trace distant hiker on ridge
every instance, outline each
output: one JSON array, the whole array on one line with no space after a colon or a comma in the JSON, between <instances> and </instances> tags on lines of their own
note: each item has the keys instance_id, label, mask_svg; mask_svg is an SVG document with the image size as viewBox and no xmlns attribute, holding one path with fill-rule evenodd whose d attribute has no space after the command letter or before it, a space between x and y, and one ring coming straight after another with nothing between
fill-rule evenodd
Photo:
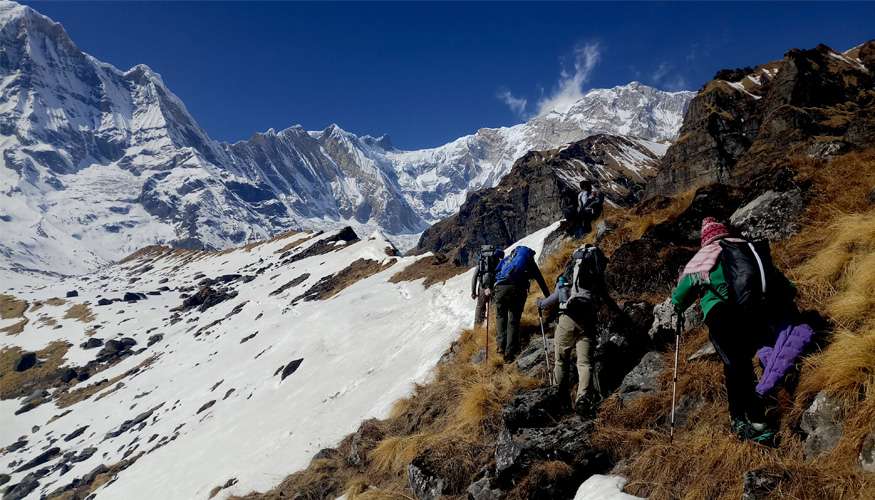
<instances>
[{"instance_id":1,"label":"distant hiker on ridge","mask_svg":"<svg viewBox=\"0 0 875 500\"><path fill-rule=\"evenodd\" d=\"M758 345L769 336L764 308L743 303L755 294L764 296L770 261L767 251L757 251L748 241L730 237L729 228L713 218L707 217L702 221L701 236L701 248L686 266L672 295L672 301L679 317L699 297L711 341L724 364L725 381L732 429L741 439L748 439L758 442L768 442L775 437L765 422L764 403L755 391L756 378L751 360ZM748 278L747 290L739 293L740 283Z\"/></svg>"},{"instance_id":2,"label":"distant hiker on ridge","mask_svg":"<svg viewBox=\"0 0 875 500\"><path fill-rule=\"evenodd\" d=\"M476 299L475 314L475 326L482 324L485 318L488 313L487 308L492 295L492 289L495 283L496 268L504 257L504 252L493 245L482 245L480 249L476 271L472 279L471 288L471 298Z\"/></svg>"},{"instance_id":3,"label":"distant hiker on ridge","mask_svg":"<svg viewBox=\"0 0 875 500\"><path fill-rule=\"evenodd\" d=\"M554 336L555 348L554 383L559 386L561 394L565 394L568 389L568 373L572 349L576 350L577 360L578 384L574 407L582 415L589 416L596 407L597 402L590 388L591 373L590 352L596 333L596 300L603 297L609 298L604 279L604 273L608 260L598 247L588 244L575 250L564 271L558 278L556 288L553 294L546 298L538 301L538 308L543 309L553 308L558 302L559 316Z\"/></svg>"},{"instance_id":4,"label":"distant hiker on ridge","mask_svg":"<svg viewBox=\"0 0 875 500\"><path fill-rule=\"evenodd\" d=\"M522 313L527 297L530 280L535 279L546 297L551 293L534 259L535 252L530 248L523 246L518 246L506 257L501 261L496 271L495 289L497 338L498 351L503 355L508 362L514 359L519 351L519 326Z\"/></svg>"},{"instance_id":5,"label":"distant hiker on ridge","mask_svg":"<svg viewBox=\"0 0 875 500\"><path fill-rule=\"evenodd\" d=\"M584 180L579 183L580 191L577 198L577 215L579 223L577 236L579 237L590 232L592 229L591 223L601 215L603 208L604 200L604 196L590 180Z\"/></svg>"}]
</instances>

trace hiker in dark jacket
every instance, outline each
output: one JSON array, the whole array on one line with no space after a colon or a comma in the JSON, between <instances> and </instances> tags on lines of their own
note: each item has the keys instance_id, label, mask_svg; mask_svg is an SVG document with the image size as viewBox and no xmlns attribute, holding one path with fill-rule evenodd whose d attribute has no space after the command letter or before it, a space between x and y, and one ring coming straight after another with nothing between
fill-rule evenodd
<instances>
[{"instance_id":1,"label":"hiker in dark jacket","mask_svg":"<svg viewBox=\"0 0 875 500\"><path fill-rule=\"evenodd\" d=\"M600 216L602 212L604 201L604 196L591 181L585 180L579 183L580 190L577 200L577 215L579 223L578 237L588 233L592 230L592 222Z\"/></svg>"},{"instance_id":2,"label":"hiker in dark jacket","mask_svg":"<svg viewBox=\"0 0 875 500\"><path fill-rule=\"evenodd\" d=\"M592 273L577 273L580 278L574 287L573 283L575 277L574 268L575 258L583 258L583 251L599 251L600 258L604 258L603 254L590 244L574 253L564 272L558 279L554 293L545 299L538 301L538 308L549 309L559 305L559 317L554 335L555 348L554 380L563 394L567 392L572 349L576 351L578 382L574 407L580 413L588 415L595 409L594 395L589 391L591 378L591 350L596 333L596 313L595 300L600 297L607 297L607 290L603 278L603 267Z\"/></svg>"},{"instance_id":3,"label":"hiker in dark jacket","mask_svg":"<svg viewBox=\"0 0 875 500\"><path fill-rule=\"evenodd\" d=\"M492 295L492 288L494 288L496 268L505 255L502 249L496 249L490 245L484 245L478 257L478 264L471 283L471 298L476 300L475 313L475 326L482 324L487 313L487 308Z\"/></svg>"},{"instance_id":4,"label":"hiker in dark jacket","mask_svg":"<svg viewBox=\"0 0 875 500\"><path fill-rule=\"evenodd\" d=\"M496 309L497 344L498 350L508 362L514 359L519 351L519 324L528 293L529 286L532 279L536 280L545 296L551 295L549 289L534 259L535 252L530 248L520 245L501 261L496 271L496 280L494 290Z\"/></svg>"},{"instance_id":5,"label":"hiker in dark jacket","mask_svg":"<svg viewBox=\"0 0 875 500\"><path fill-rule=\"evenodd\" d=\"M711 341L724 364L725 381L732 429L741 438L764 442L775 436L765 423L764 404L755 391L756 379L753 367L752 358L760 341L768 336L767 324L764 318L742 314L729 299L729 286L720 258L722 248L719 242L724 239L737 242L745 241L730 237L728 227L707 216L702 222L701 235L701 248L684 269L679 282L672 295L672 301L679 316L699 297L701 306Z\"/></svg>"}]
</instances>

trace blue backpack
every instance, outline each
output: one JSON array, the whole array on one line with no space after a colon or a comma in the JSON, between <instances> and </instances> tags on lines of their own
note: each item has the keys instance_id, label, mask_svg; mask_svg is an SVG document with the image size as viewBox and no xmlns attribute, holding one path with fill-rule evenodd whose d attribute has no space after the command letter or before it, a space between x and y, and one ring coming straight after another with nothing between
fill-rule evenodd
<instances>
[{"instance_id":1,"label":"blue backpack","mask_svg":"<svg viewBox=\"0 0 875 500\"><path fill-rule=\"evenodd\" d=\"M530 248L523 246L519 246L514 249L509 256L505 257L500 263L497 270L496 280L496 284L523 284L528 282L528 269L529 261L533 259L535 252Z\"/></svg>"}]
</instances>

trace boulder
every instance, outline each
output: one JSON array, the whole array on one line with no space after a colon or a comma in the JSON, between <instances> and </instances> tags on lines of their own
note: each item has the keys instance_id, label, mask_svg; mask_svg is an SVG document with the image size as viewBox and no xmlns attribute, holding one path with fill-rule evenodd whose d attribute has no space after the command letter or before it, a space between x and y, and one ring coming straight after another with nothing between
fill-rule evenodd
<instances>
[{"instance_id":1,"label":"boulder","mask_svg":"<svg viewBox=\"0 0 875 500\"><path fill-rule=\"evenodd\" d=\"M96 348L102 346L104 342L102 339L94 337L90 337L88 340L80 344L80 348L86 350Z\"/></svg>"},{"instance_id":2,"label":"boulder","mask_svg":"<svg viewBox=\"0 0 875 500\"><path fill-rule=\"evenodd\" d=\"M161 334L154 334L149 337L147 341L147 347L149 347L156 343L161 341L165 335Z\"/></svg>"},{"instance_id":3,"label":"boulder","mask_svg":"<svg viewBox=\"0 0 875 500\"><path fill-rule=\"evenodd\" d=\"M140 300L144 300L148 297L145 294L136 292L126 292L121 300L128 302L135 302Z\"/></svg>"},{"instance_id":4,"label":"boulder","mask_svg":"<svg viewBox=\"0 0 875 500\"><path fill-rule=\"evenodd\" d=\"M659 389L659 376L665 367L665 363L661 352L652 351L645 354L637 366L629 372L623 380L618 390L619 397L624 404L626 404L640 397L645 394L653 392Z\"/></svg>"},{"instance_id":5,"label":"boulder","mask_svg":"<svg viewBox=\"0 0 875 500\"><path fill-rule=\"evenodd\" d=\"M606 270L606 282L610 291L614 297L640 298L655 295L667 295L677 282L678 272L696 252L693 248L683 247L651 238L645 237L621 245L612 255Z\"/></svg>"},{"instance_id":6,"label":"boulder","mask_svg":"<svg viewBox=\"0 0 875 500\"><path fill-rule=\"evenodd\" d=\"M661 303L653 307L653 321L648 331L648 335L653 341L655 345L663 345L673 341L677 325L677 317L670 297ZM682 333L687 333L703 324L703 317L701 309L698 303L684 311L684 329Z\"/></svg>"},{"instance_id":7,"label":"boulder","mask_svg":"<svg viewBox=\"0 0 875 500\"><path fill-rule=\"evenodd\" d=\"M11 480L11 476L9 474L1 473L0 474L0 486L7 483Z\"/></svg>"},{"instance_id":8,"label":"boulder","mask_svg":"<svg viewBox=\"0 0 875 500\"><path fill-rule=\"evenodd\" d=\"M97 305L100 306L104 306L112 304L114 302L111 300L106 298L102 298L98 300Z\"/></svg>"},{"instance_id":9,"label":"boulder","mask_svg":"<svg viewBox=\"0 0 875 500\"><path fill-rule=\"evenodd\" d=\"M810 406L803 413L800 426L806 436L804 442L804 453L807 458L813 458L832 450L838 443L842 435L843 429L841 414L841 409L836 401L823 392L819 392Z\"/></svg>"},{"instance_id":10,"label":"boulder","mask_svg":"<svg viewBox=\"0 0 875 500\"><path fill-rule=\"evenodd\" d=\"M871 473L875 473L875 430L873 430L865 437L863 443L859 457L860 464L863 470Z\"/></svg>"},{"instance_id":11,"label":"boulder","mask_svg":"<svg viewBox=\"0 0 875 500\"><path fill-rule=\"evenodd\" d=\"M408 465L408 485L417 500L436 500L444 494L446 489L446 482L441 478L433 474L424 463L421 459L415 459L412 463Z\"/></svg>"},{"instance_id":12,"label":"boulder","mask_svg":"<svg viewBox=\"0 0 875 500\"><path fill-rule=\"evenodd\" d=\"M543 338L539 335L533 335L528 343L519 354L516 359L517 368L525 375L532 377L545 379L545 358ZM547 349L549 353L554 353L554 344L552 338L547 338Z\"/></svg>"},{"instance_id":13,"label":"boulder","mask_svg":"<svg viewBox=\"0 0 875 500\"><path fill-rule=\"evenodd\" d=\"M733 213L730 219L731 224L737 228L744 237L755 240L764 239L775 241L785 239L801 230L800 217L805 207L805 201L802 191L798 188L785 192L767 191Z\"/></svg>"},{"instance_id":14,"label":"boulder","mask_svg":"<svg viewBox=\"0 0 875 500\"><path fill-rule=\"evenodd\" d=\"M78 297L78 295L79 295L77 290L71 290L66 292L66 297L69 298Z\"/></svg>"},{"instance_id":15,"label":"boulder","mask_svg":"<svg viewBox=\"0 0 875 500\"><path fill-rule=\"evenodd\" d=\"M81 427L73 431L64 437L64 441L68 442L82 435L89 426L87 425L82 427Z\"/></svg>"},{"instance_id":16,"label":"boulder","mask_svg":"<svg viewBox=\"0 0 875 500\"><path fill-rule=\"evenodd\" d=\"M506 497L503 491L493 485L493 479L487 476L474 482L467 488L468 500L502 500Z\"/></svg>"},{"instance_id":17,"label":"boulder","mask_svg":"<svg viewBox=\"0 0 875 500\"><path fill-rule=\"evenodd\" d=\"M131 349L137 343L134 339L127 337L119 339L113 339L106 341L103 348L99 352L96 359L102 362L106 362L132 354Z\"/></svg>"},{"instance_id":18,"label":"boulder","mask_svg":"<svg viewBox=\"0 0 875 500\"><path fill-rule=\"evenodd\" d=\"M520 428L529 427L539 427L552 424L560 418L562 411L562 401L557 387L549 386L524 392L514 397L502 410L502 423L512 432Z\"/></svg>"},{"instance_id":19,"label":"boulder","mask_svg":"<svg viewBox=\"0 0 875 500\"><path fill-rule=\"evenodd\" d=\"M742 500L764 500L772 497L772 493L779 485L784 480L788 478L787 472L777 471L766 467L762 467L746 472L743 477L743 489Z\"/></svg>"},{"instance_id":20,"label":"boulder","mask_svg":"<svg viewBox=\"0 0 875 500\"><path fill-rule=\"evenodd\" d=\"M709 340L699 349L688 357L686 361L693 361L698 359L702 359L712 357L716 357L717 353L716 349L710 340Z\"/></svg>"},{"instance_id":21,"label":"boulder","mask_svg":"<svg viewBox=\"0 0 875 500\"><path fill-rule=\"evenodd\" d=\"M202 312L216 305L237 295L237 291L229 292L222 289L217 289L207 286L199 289L198 292L184 299L183 304L176 309L186 311L195 308Z\"/></svg>"},{"instance_id":22,"label":"boulder","mask_svg":"<svg viewBox=\"0 0 875 500\"><path fill-rule=\"evenodd\" d=\"M376 419L370 419L362 422L357 431L345 440L347 450L345 460L348 465L357 467L365 464L369 453L385 435L383 430Z\"/></svg>"},{"instance_id":23,"label":"boulder","mask_svg":"<svg viewBox=\"0 0 875 500\"><path fill-rule=\"evenodd\" d=\"M625 375L636 366L643 354L647 352L650 342L645 332L649 321L649 315L639 302L627 302L622 309L613 307L603 303L597 312L596 333L592 349L593 387L603 398L613 392L621 383ZM576 370L572 369L575 374L573 380L576 380Z\"/></svg>"},{"instance_id":24,"label":"boulder","mask_svg":"<svg viewBox=\"0 0 875 500\"><path fill-rule=\"evenodd\" d=\"M44 464L60 455L60 448L56 447L53 447L39 454L35 457L18 467L14 472L19 473Z\"/></svg>"},{"instance_id":25,"label":"boulder","mask_svg":"<svg viewBox=\"0 0 875 500\"><path fill-rule=\"evenodd\" d=\"M281 375L281 381L287 377L292 374L298 369L302 362L304 358L300 358L290 361L283 369Z\"/></svg>"},{"instance_id":26,"label":"boulder","mask_svg":"<svg viewBox=\"0 0 875 500\"><path fill-rule=\"evenodd\" d=\"M16 362L14 366L15 371L22 372L27 370L35 366L38 361L36 352L24 352L19 358Z\"/></svg>"},{"instance_id":27,"label":"boulder","mask_svg":"<svg viewBox=\"0 0 875 500\"><path fill-rule=\"evenodd\" d=\"M39 487L38 479L35 474L31 473L24 477L19 483L9 486L3 495L3 500L22 500Z\"/></svg>"},{"instance_id":28,"label":"boulder","mask_svg":"<svg viewBox=\"0 0 875 500\"><path fill-rule=\"evenodd\" d=\"M593 421L585 421L573 414L551 427L523 428L513 432L504 426L499 433L495 451L496 475L499 480L506 481L529 468L535 462L546 460L561 460L573 468L575 475L583 475L602 471L608 467L610 461L605 451L594 448L591 444L589 438L594 428Z\"/></svg>"}]
</instances>

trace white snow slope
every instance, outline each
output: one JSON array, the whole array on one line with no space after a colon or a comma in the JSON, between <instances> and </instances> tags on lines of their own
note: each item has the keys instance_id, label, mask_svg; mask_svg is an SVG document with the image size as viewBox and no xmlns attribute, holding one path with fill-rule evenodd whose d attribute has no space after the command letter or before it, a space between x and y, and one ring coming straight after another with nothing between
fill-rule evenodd
<instances>
[{"instance_id":1,"label":"white snow slope","mask_svg":"<svg viewBox=\"0 0 875 500\"><path fill-rule=\"evenodd\" d=\"M256 134L247 140L228 145L212 140L158 75L143 64L123 72L82 52L59 24L23 5L0 0L0 234L0 268L76 274L112 261L152 242L191 248L227 248L299 227L327 229L349 225L366 232L378 229L408 247L429 224L455 213L469 191L496 185L520 156L532 149L549 149L599 133L627 135L661 143L674 138L693 92L665 92L636 83L591 91L565 113L554 112L511 127L485 128L432 150L404 151L394 148L387 137L357 136L333 125L320 132L309 132L299 126Z\"/></svg>"},{"instance_id":2,"label":"white snow slope","mask_svg":"<svg viewBox=\"0 0 875 500\"><path fill-rule=\"evenodd\" d=\"M47 285L11 284L7 293L29 302L25 329L17 335L0 334L0 351L14 347L36 352L54 343L68 345L62 366L82 367L96 358L102 348L86 349L79 345L89 339L135 339L134 353L87 380L48 388L47 402L16 416L25 398L0 400L0 448L26 441L17 451L0 451L0 468L12 473L11 485L21 482L27 475L46 468L28 499L53 492L102 465L109 466L145 453L96 494L98 499L177 499L206 498L211 490L233 478L238 482L220 493L220 497L268 489L290 473L305 466L318 450L335 444L366 418L386 416L391 404L411 391L413 383L423 381L450 343L471 320L472 306L468 293L470 271L425 290L421 281L390 283L387 279L422 257L387 257L388 241L379 234L354 243L331 243L326 253L288 262L296 256L309 255L339 233L300 233L224 252L154 250L87 276L48 280ZM194 308L175 317L172 309L183 302L180 292L204 279L234 273L255 277L251 282L241 278L224 285L238 294L201 312ZM324 300L294 301L322 278L340 271L359 258L392 265ZM98 297L120 297L125 291L152 292L164 286L169 289L140 301L97 306ZM86 304L95 317L89 322L63 317L72 306ZM96 389L91 396L62 409L64 395L85 387ZM53 446L60 450L44 464L17 471L27 462ZM528 245L539 249L552 226L524 239ZM282 368L301 358L298 369L281 381ZM64 296L68 290L78 290L79 296L49 303L45 300ZM273 291L305 274L309 277L279 293ZM87 456L89 447L97 450L80 462L64 458ZM0 330L21 320L0 320ZM149 339L158 333L164 337L149 346ZM85 427L81 434L69 440L72 431Z\"/></svg>"}]
</instances>

